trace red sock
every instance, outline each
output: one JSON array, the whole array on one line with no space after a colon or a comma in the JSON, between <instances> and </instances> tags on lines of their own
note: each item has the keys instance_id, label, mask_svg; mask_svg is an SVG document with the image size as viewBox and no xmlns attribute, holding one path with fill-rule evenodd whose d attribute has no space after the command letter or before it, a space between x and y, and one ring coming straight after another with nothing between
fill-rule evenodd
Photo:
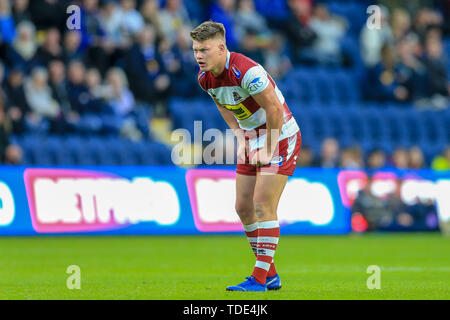
<instances>
[{"instance_id":1,"label":"red sock","mask_svg":"<svg viewBox=\"0 0 450 320\"><path fill-rule=\"evenodd\" d=\"M248 225L243 225L245 231L250 244L253 252L254 252L255 256L256 257L257 257L257 253L256 251L257 247L258 227L258 222ZM274 263L273 258L267 275L267 277L272 277L276 275L277 273Z\"/></svg>"},{"instance_id":2,"label":"red sock","mask_svg":"<svg viewBox=\"0 0 450 320\"><path fill-rule=\"evenodd\" d=\"M273 263L273 259L277 246L279 239L279 224L277 220L273 221L264 221L258 223L257 250L257 258L255 266L252 275L258 283L265 284L266 280L270 270Z\"/></svg>"}]
</instances>

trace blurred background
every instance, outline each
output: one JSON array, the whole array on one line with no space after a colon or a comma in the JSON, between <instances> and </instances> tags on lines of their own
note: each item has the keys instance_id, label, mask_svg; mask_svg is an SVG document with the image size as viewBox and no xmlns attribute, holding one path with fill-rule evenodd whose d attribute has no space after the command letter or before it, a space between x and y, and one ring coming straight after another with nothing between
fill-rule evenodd
<instances>
[{"instance_id":1,"label":"blurred background","mask_svg":"<svg viewBox=\"0 0 450 320\"><path fill-rule=\"evenodd\" d=\"M447 172L450 168L450 116L449 103L450 0L367 1L335 0L89 0L78 1L33 0L0 0L0 161L6 165L70 166L87 165L171 165L171 131L183 127L193 133L195 120L202 120L203 130L211 128L227 129L226 125L210 99L197 84L198 69L191 50L190 30L205 20L211 19L225 24L228 50L243 53L262 64L275 80L301 128L303 144L298 167L382 170L387 169L428 169ZM436 209L432 202L392 203L385 197L376 197L369 188L362 188L353 205L353 227L357 229L399 228L415 226L419 229L437 229ZM71 3L81 7L81 30L69 30L65 22L69 16L66 10ZM379 5L381 28L369 29L365 24L370 15L365 11L372 4ZM365 186L370 186L370 176Z\"/></svg>"}]
</instances>

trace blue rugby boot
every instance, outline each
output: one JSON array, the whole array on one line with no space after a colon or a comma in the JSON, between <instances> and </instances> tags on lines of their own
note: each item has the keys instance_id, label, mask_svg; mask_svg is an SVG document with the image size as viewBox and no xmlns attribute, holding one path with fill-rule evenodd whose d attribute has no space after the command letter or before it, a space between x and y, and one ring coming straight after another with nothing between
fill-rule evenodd
<instances>
[{"instance_id":1,"label":"blue rugby boot","mask_svg":"<svg viewBox=\"0 0 450 320\"><path fill-rule=\"evenodd\" d=\"M268 277L266 278L266 282L267 290L279 290L281 287L281 280L278 274L276 274L276 275L272 277Z\"/></svg>"},{"instance_id":2,"label":"blue rugby boot","mask_svg":"<svg viewBox=\"0 0 450 320\"><path fill-rule=\"evenodd\" d=\"M230 286L225 289L228 291L251 291L255 292L257 291L261 291L265 292L267 289L266 285L261 284L255 281L255 278L252 276L248 277L246 277L247 280L239 284L234 286Z\"/></svg>"}]
</instances>

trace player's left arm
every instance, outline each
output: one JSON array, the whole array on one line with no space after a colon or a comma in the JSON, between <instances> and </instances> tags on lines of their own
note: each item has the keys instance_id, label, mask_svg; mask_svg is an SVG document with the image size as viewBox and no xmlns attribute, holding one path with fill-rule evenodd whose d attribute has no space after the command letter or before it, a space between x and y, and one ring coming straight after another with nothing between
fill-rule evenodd
<instances>
[{"instance_id":1,"label":"player's left arm","mask_svg":"<svg viewBox=\"0 0 450 320\"><path fill-rule=\"evenodd\" d=\"M263 150L263 154L260 154L261 158L261 164L266 164L270 162L276 149L278 142L279 137L281 133L281 129L283 124L283 106L277 96L273 86L270 83L263 91L259 93L252 96L258 105L265 110L266 114L266 136L265 145Z\"/></svg>"},{"instance_id":2,"label":"player's left arm","mask_svg":"<svg viewBox=\"0 0 450 320\"><path fill-rule=\"evenodd\" d=\"M248 69L245 73L241 82L241 87L249 93L255 101L266 113L266 140L263 148L257 151L256 155L250 160L253 163L259 165L264 165L270 163L278 144L278 139L281 133L281 129L283 124L284 108L277 95L275 89L270 80L270 77L261 65L257 65Z\"/></svg>"}]
</instances>

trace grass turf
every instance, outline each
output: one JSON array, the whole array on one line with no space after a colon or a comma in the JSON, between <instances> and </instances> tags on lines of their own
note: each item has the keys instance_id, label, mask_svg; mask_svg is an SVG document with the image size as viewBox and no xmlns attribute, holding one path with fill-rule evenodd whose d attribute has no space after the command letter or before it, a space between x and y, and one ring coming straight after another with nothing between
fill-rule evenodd
<instances>
[{"instance_id":1,"label":"grass turf","mask_svg":"<svg viewBox=\"0 0 450 320\"><path fill-rule=\"evenodd\" d=\"M435 299L450 299L450 239L437 234L372 234L360 236L282 236L275 259L283 285L282 290L263 293L226 292L224 287L242 282L251 272L255 260L245 236L159 236L125 237L10 237L0 238L0 299L212 299ZM81 290L70 290L66 288L67 270L68 265L78 265L81 269ZM369 265L381 266L381 290L369 290L365 284L369 275L365 272Z\"/></svg>"}]
</instances>

